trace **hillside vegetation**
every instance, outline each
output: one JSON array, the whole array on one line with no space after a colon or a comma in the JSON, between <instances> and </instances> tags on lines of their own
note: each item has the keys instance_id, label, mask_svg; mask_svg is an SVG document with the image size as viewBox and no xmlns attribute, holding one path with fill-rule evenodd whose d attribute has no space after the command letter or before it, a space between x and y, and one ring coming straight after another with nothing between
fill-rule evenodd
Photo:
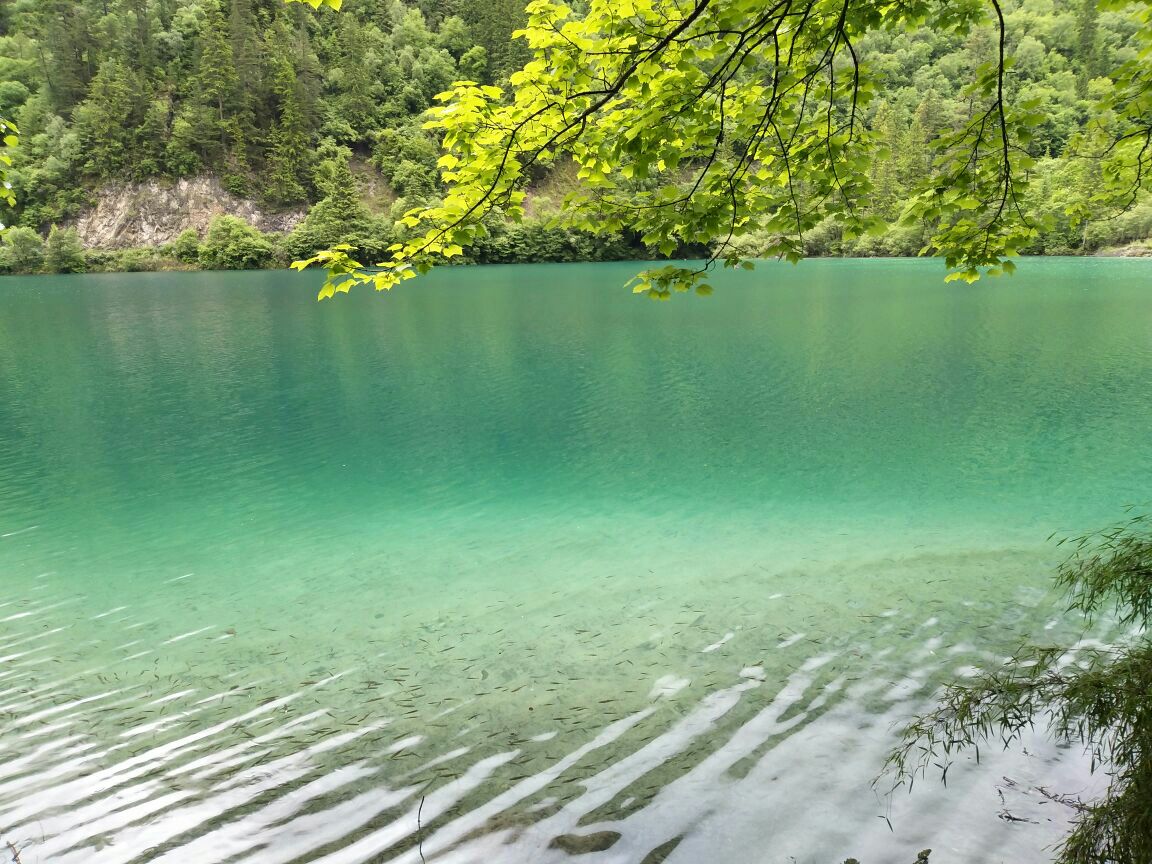
<instances>
[{"instance_id":1,"label":"hillside vegetation","mask_svg":"<svg viewBox=\"0 0 1152 864\"><path fill-rule=\"evenodd\" d=\"M520 0L449 0L407 4L394 0L346 0L339 15L273 0L11 0L0 5L0 115L14 119L22 134L11 175L19 203L17 224L0 249L0 268L13 271L171 266L254 267L285 263L340 241L352 242L369 259L398 238L397 216L440 194L437 141L422 128L421 115L455 79L500 85L524 60L525 48L511 35L524 19ZM1152 237L1152 205L1143 200L1117 217L1073 227L1063 211L1097 185L1094 162L1070 154L1069 143L1088 120L1095 99L1112 85L1106 73L1135 56L1137 23L1124 11L1099 11L1095 1L1013 0L1005 6L1010 42L1009 98L1039 97L1045 122L1028 147L1038 159L1030 209L1054 218L1028 253L1077 255ZM979 28L960 38L921 31L869 34L858 47L862 61L880 78L882 96L868 106L868 123L886 142L891 155L871 167L874 211L894 220L931 158L930 133L968 116L961 87L994 49L993 30ZM308 207L308 216L287 234L262 234L244 223L224 218L202 235L192 232L158 250L84 253L68 226L108 184L215 175L228 191L271 210ZM562 170L535 178L527 222L499 227L467 256L474 261L583 260L656 256L627 234L608 240L550 224L548 217L575 180ZM845 240L836 224L820 224L805 240L809 254L916 255L925 238L918 227L894 227L882 235ZM754 255L757 238L743 239Z\"/></svg>"}]
</instances>

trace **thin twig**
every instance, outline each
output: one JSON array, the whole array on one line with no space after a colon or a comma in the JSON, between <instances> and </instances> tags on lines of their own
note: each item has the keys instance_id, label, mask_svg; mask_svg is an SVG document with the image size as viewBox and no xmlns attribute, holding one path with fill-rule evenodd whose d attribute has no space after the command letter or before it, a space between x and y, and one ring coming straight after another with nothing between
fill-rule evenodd
<instances>
[{"instance_id":1,"label":"thin twig","mask_svg":"<svg viewBox=\"0 0 1152 864\"><path fill-rule=\"evenodd\" d=\"M1068 795L1063 795L1051 792L1043 787L1036 786L1035 789L1046 798L1054 802L1059 803L1072 808L1080 812L1086 812L1090 810L1089 806L1079 799Z\"/></svg>"},{"instance_id":2,"label":"thin twig","mask_svg":"<svg viewBox=\"0 0 1152 864\"><path fill-rule=\"evenodd\" d=\"M422 810L426 796L422 796L420 802L417 815L418 837L418 851L422 864L426 864L426 860L422 849L423 839L421 818Z\"/></svg>"},{"instance_id":3,"label":"thin twig","mask_svg":"<svg viewBox=\"0 0 1152 864\"><path fill-rule=\"evenodd\" d=\"M12 856L12 864L22 864L19 849L9 840L6 845Z\"/></svg>"}]
</instances>

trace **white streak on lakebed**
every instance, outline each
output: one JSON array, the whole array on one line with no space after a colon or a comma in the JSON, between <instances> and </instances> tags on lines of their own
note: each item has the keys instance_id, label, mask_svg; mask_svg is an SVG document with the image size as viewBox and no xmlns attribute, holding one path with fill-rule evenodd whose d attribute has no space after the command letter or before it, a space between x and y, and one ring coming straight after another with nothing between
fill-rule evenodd
<instances>
[{"instance_id":1,"label":"white streak on lakebed","mask_svg":"<svg viewBox=\"0 0 1152 864\"><path fill-rule=\"evenodd\" d=\"M973 634L949 640L946 617L876 602L862 614L813 603L806 607L746 599L759 587L739 584L726 595L705 585L700 595L620 604L618 615L572 606L563 594L537 608L524 637L509 636L511 625L525 627L515 602L424 620L408 629L356 631L344 641L335 627L259 627L218 617L168 619L160 602L134 601L115 624L53 598L39 605L45 616L14 620L4 638L14 656L0 666L8 714L0 715L0 804L6 837L27 850L23 858L63 864L246 863L254 864L418 862L421 855L444 862L566 861L566 846L594 836L582 861L634 862L661 848L668 861L691 864L712 853L736 864L758 864L762 850L814 864L867 854L877 861L912 857L926 845L949 849L960 860L987 860L987 843L1012 852L1012 864L1042 864L1028 854L1056 840L1067 820L1027 791L1043 784L1078 792L1085 785L1079 756L1029 742L1029 757L1016 754L950 775L950 791L883 801L870 785L894 736L893 724L925 700L939 677L983 659ZM1019 779L1019 788L1001 790L1028 823L1008 823L990 805L1001 774ZM40 655L53 662L20 665ZM213 638L227 626L226 644ZM987 612L972 619L988 627Z\"/></svg>"}]
</instances>

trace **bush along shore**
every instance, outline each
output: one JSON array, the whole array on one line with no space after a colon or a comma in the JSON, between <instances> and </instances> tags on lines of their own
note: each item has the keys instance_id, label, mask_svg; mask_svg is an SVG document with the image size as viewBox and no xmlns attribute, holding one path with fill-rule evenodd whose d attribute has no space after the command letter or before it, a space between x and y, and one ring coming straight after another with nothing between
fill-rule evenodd
<instances>
[{"instance_id":1,"label":"bush along shore","mask_svg":"<svg viewBox=\"0 0 1152 864\"><path fill-rule=\"evenodd\" d=\"M0 238L0 274L280 269L342 238L317 229L311 215L290 233L262 232L237 216L216 216L203 236L189 228L171 242L151 247L111 249L85 248L75 228L52 227L46 236L27 226L10 228ZM555 224L550 218L538 218L519 223L501 223L490 228L490 234L455 261L461 264L580 262L696 257L707 254L704 248L679 248L669 257L644 246L638 238L623 235L599 236ZM1122 257L1152 257L1152 218L1152 206L1146 205L1103 227L1085 232L1092 240L1077 248L1055 245L1029 252L1050 255L1098 255ZM812 257L916 257L922 245L922 232L897 227L881 236L844 240L835 225L821 225L811 232L805 252ZM383 259L397 235L385 219L365 219L352 239L364 264ZM747 255L758 258L758 246L766 246L770 239L750 236L742 240Z\"/></svg>"},{"instance_id":2,"label":"bush along shore","mask_svg":"<svg viewBox=\"0 0 1152 864\"><path fill-rule=\"evenodd\" d=\"M217 216L203 238L190 228L170 243L150 247L113 249L84 248L75 229L53 227L46 238L30 228L9 228L0 242L0 273L12 275L111 272L280 269L313 251L301 252L296 236L262 232L234 216ZM651 257L642 245L623 237L598 237L584 232L554 227L539 221L502 228L459 260L463 264L638 260ZM366 263L373 263L392 241L383 234L380 239L360 237L360 247Z\"/></svg>"}]
</instances>

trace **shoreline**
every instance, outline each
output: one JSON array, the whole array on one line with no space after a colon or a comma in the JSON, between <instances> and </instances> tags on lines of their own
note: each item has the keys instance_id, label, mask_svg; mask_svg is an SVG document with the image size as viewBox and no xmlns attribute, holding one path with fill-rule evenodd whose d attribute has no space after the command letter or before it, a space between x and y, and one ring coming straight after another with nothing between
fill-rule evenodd
<instances>
[{"instance_id":1,"label":"shoreline","mask_svg":"<svg viewBox=\"0 0 1152 864\"><path fill-rule=\"evenodd\" d=\"M99 265L83 269L66 271L47 271L42 269L33 271L0 272L0 278L11 277L146 273L187 273L290 272L294 268L278 262L274 266L231 268L204 267L181 260L161 252L163 247L142 247L115 250L109 249L85 249L85 255L114 256L132 256L133 264L126 267L107 267ZM670 258L638 257L634 258L570 259L559 260L528 258L516 261L482 262L458 258L438 265L436 269L485 266L505 266L551 264L595 264L628 263L644 264L683 260L704 260L698 257L683 256ZM1048 259L1152 259L1152 240L1106 248L1083 254L1023 254L1016 256L1014 260ZM929 256L897 255L847 255L813 254L805 256L803 260L873 261L940 260ZM754 257L747 260L765 263L783 259L759 258Z\"/></svg>"}]
</instances>

